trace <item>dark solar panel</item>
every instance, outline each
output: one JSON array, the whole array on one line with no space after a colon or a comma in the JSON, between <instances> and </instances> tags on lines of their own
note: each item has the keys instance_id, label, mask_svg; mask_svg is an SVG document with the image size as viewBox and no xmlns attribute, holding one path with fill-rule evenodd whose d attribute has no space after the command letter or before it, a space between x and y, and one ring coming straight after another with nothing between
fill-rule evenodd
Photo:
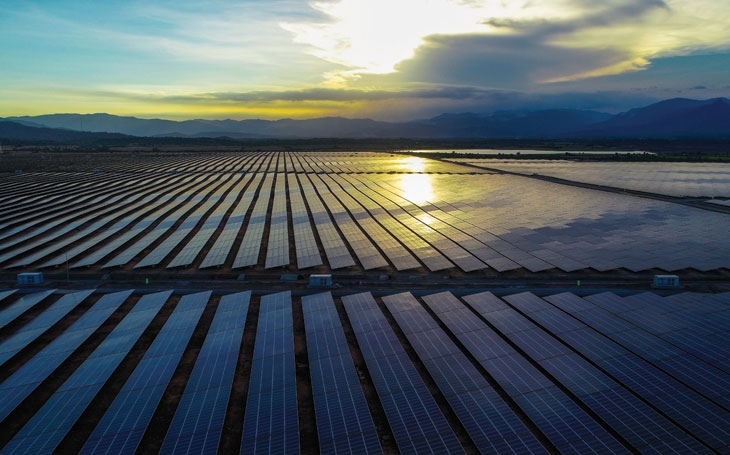
<instances>
[{"instance_id":1,"label":"dark solar panel","mask_svg":"<svg viewBox=\"0 0 730 455\"><path fill-rule=\"evenodd\" d=\"M292 322L291 295L289 291L281 293L263 296L261 302L244 422L241 453L299 453L299 435Z\"/></svg>"},{"instance_id":2,"label":"dark solar panel","mask_svg":"<svg viewBox=\"0 0 730 455\"><path fill-rule=\"evenodd\" d=\"M102 297L83 315L0 385L0 392L3 398L0 402L0 421L5 419L12 410L33 392L40 383L44 380L60 365L125 301L132 291L123 291L118 293L108 294Z\"/></svg>"},{"instance_id":3,"label":"dark solar panel","mask_svg":"<svg viewBox=\"0 0 730 455\"><path fill-rule=\"evenodd\" d=\"M307 341L310 371L314 398L320 449L321 453L378 453L382 451L358 377L331 294L326 293L302 297L302 303Z\"/></svg>"},{"instance_id":4,"label":"dark solar panel","mask_svg":"<svg viewBox=\"0 0 730 455\"><path fill-rule=\"evenodd\" d=\"M445 452L459 452L463 450L450 427L394 333L388 326L388 322L369 293L343 297L343 301L367 364L368 368L400 450L404 453Z\"/></svg>"},{"instance_id":5,"label":"dark solar panel","mask_svg":"<svg viewBox=\"0 0 730 455\"><path fill-rule=\"evenodd\" d=\"M211 294L207 292L183 296L138 365L133 372L94 430L83 448L81 453L94 453L107 452L109 447L114 446L117 452L133 452L137 447L185 349Z\"/></svg>"},{"instance_id":6,"label":"dark solar panel","mask_svg":"<svg viewBox=\"0 0 730 455\"><path fill-rule=\"evenodd\" d=\"M92 355L83 363L77 369L20 430L10 442L3 448L3 453L29 453L52 452L85 409L155 316L170 293L165 292L146 296L141 299L152 300L157 303L157 311L146 308L137 312L137 306L123 319L98 347ZM145 320L138 318L138 314L144 314ZM110 344L114 345L114 349L106 350ZM93 355L101 351L106 353L102 355Z\"/></svg>"}]
</instances>

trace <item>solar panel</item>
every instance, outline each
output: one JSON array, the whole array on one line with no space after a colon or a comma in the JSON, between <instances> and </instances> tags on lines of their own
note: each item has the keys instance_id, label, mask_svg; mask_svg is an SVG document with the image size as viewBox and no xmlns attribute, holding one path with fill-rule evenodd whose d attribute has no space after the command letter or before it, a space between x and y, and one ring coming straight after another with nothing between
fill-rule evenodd
<instances>
[{"instance_id":1,"label":"solar panel","mask_svg":"<svg viewBox=\"0 0 730 455\"><path fill-rule=\"evenodd\" d=\"M145 431L175 369L185 349L211 294L211 291L183 296L176 307L115 399L109 406L82 449L80 453L92 453L107 452L113 447L115 452L134 452Z\"/></svg>"},{"instance_id":2,"label":"solar panel","mask_svg":"<svg viewBox=\"0 0 730 455\"><path fill-rule=\"evenodd\" d=\"M200 267L203 268L223 265L231 249L237 234L241 228L247 211L255 195L262 178L260 174L250 177L250 183L245 192L234 208L223 230L207 254Z\"/></svg>"},{"instance_id":3,"label":"solar panel","mask_svg":"<svg viewBox=\"0 0 730 455\"><path fill-rule=\"evenodd\" d=\"M617 429L620 434L635 447L643 450L654 447L658 432L662 434L661 438L675 440L667 445L678 447L692 447L695 451L702 447L696 440L686 435L645 403L626 391L617 383L607 390L603 387L595 389L596 385L591 385L589 389L585 389L586 382L581 380L582 375L595 378L602 376L591 364L573 354L565 356L565 347L552 337L541 337L539 341L542 345L541 351L546 359L559 358L560 360L545 363L546 360L539 362L558 378L566 380L565 385L604 420L611 422L611 426ZM616 398L615 401L599 398L607 394ZM531 331L519 332L520 337L531 332ZM472 302L478 300L478 296L471 296ZM516 333L509 336L517 342ZM604 376L598 384L609 379ZM483 313L488 319L491 312ZM647 425L640 423L651 420ZM615 423L623 419L619 426ZM589 394L590 390L599 390ZM652 429L646 430L648 424ZM554 355L548 354L551 349Z\"/></svg>"},{"instance_id":4,"label":"solar panel","mask_svg":"<svg viewBox=\"0 0 730 455\"><path fill-rule=\"evenodd\" d=\"M159 191L168 190L170 185L157 182L136 195L132 195L124 201L120 201L116 209L96 215L106 215L76 232L71 236L56 242L31 256L25 258L25 263L29 264L41 258L48 256L68 245L74 244L78 245L63 253L55 256L43 263L41 267L57 266L69 261L87 250L91 246L99 244L109 237L115 234L131 223L141 213L149 209L152 202L159 198ZM101 229L113 219L120 217L125 217L110 226ZM159 200L154 206L163 203Z\"/></svg>"},{"instance_id":5,"label":"solar panel","mask_svg":"<svg viewBox=\"0 0 730 455\"><path fill-rule=\"evenodd\" d=\"M2 450L7 453L29 453L52 452L60 442L134 344L147 326L156 315L169 294L165 292L142 297L139 301L148 300L158 303L156 310L137 305L128 314L102 342L91 356L87 358L20 430ZM144 314L144 321L133 317L137 314ZM109 344L116 345L113 349L105 350ZM94 355L102 351L104 355ZM117 341L122 340L121 347ZM136 319L130 323L130 319Z\"/></svg>"},{"instance_id":6,"label":"solar panel","mask_svg":"<svg viewBox=\"0 0 730 455\"><path fill-rule=\"evenodd\" d=\"M246 407L242 440L242 453L299 453L299 436L293 334L293 326L291 304L291 295L288 291L276 294L263 296L261 300L257 332L252 363ZM267 348L273 344L277 345L275 349Z\"/></svg>"},{"instance_id":7,"label":"solar panel","mask_svg":"<svg viewBox=\"0 0 730 455\"><path fill-rule=\"evenodd\" d=\"M403 293L384 297L383 300L406 335L431 375L474 442L481 451L501 453L507 452L522 453L548 453L545 449L467 358L410 293ZM435 328L421 322L429 319L434 323Z\"/></svg>"},{"instance_id":8,"label":"solar panel","mask_svg":"<svg viewBox=\"0 0 730 455\"><path fill-rule=\"evenodd\" d=\"M348 211L322 180L318 174L310 177L315 188L323 203L331 213L334 220L341 232L343 239L347 241L365 270L387 266L388 262L384 259L378 250L349 215Z\"/></svg>"},{"instance_id":9,"label":"solar panel","mask_svg":"<svg viewBox=\"0 0 730 455\"><path fill-rule=\"evenodd\" d=\"M330 190L348 210L359 225L377 244L393 265L398 270L406 270L419 267L420 263L406 250L396 238L379 224L368 212L357 199L348 192L352 190L349 185L340 186L330 175L323 177L323 181L328 185Z\"/></svg>"},{"instance_id":10,"label":"solar panel","mask_svg":"<svg viewBox=\"0 0 730 455\"><path fill-rule=\"evenodd\" d=\"M377 435L349 350L334 302L330 293L302 296L302 305L305 322L310 370L315 407L320 448L321 453L339 453L357 451L357 453L378 453L382 452Z\"/></svg>"},{"instance_id":11,"label":"solar panel","mask_svg":"<svg viewBox=\"0 0 730 455\"><path fill-rule=\"evenodd\" d=\"M365 293L343 297L343 302L367 365L400 451L406 453L420 453L425 451L454 453L463 451L451 428L405 352L378 307L371 294ZM369 320L379 321L373 324ZM373 330L373 326L382 328Z\"/></svg>"},{"instance_id":12,"label":"solar panel","mask_svg":"<svg viewBox=\"0 0 730 455\"><path fill-rule=\"evenodd\" d=\"M250 177L245 176L237 181L235 179L230 183L235 183L235 185L215 208L213 212L209 214L204 223L194 237L185 243L183 247L167 266L167 268L191 265L195 259L222 222L225 215L235 202L244 186L248 183ZM223 193L227 187L218 191ZM212 201L214 196L211 196Z\"/></svg>"},{"instance_id":13,"label":"solar panel","mask_svg":"<svg viewBox=\"0 0 730 455\"><path fill-rule=\"evenodd\" d=\"M1 302L6 298L13 294L13 293L17 292L17 289L10 289L12 290L8 290L0 292L0 302Z\"/></svg>"},{"instance_id":14,"label":"solar panel","mask_svg":"<svg viewBox=\"0 0 730 455\"><path fill-rule=\"evenodd\" d=\"M437 316L451 329L451 323L456 319L442 317L455 312L463 313L461 319L471 319L467 330L458 330L465 324L455 324L454 333L476 357L484 368L500 386L507 393L517 402L525 413L561 453L569 451L572 444L579 441L591 448L591 451L608 453L627 452L626 448L586 413L528 360L516 352L496 357L485 358L481 353L492 348L480 346L490 344L495 340L494 334L490 337L482 337L482 333L494 332L465 306L455 308L458 301L453 295L442 293L434 296L425 296L424 301L438 309L450 308L448 311L437 312ZM504 327L530 327L526 324L507 322L508 318L520 318L519 314L510 309L500 309L486 313L487 318L497 318ZM469 302L478 307L480 301L488 302L494 297L490 294L479 294L470 297ZM476 325L481 325L481 329L476 329ZM470 347L478 347L473 352ZM513 333L525 333L521 330ZM506 346L503 351L508 352Z\"/></svg>"},{"instance_id":15,"label":"solar panel","mask_svg":"<svg viewBox=\"0 0 730 455\"><path fill-rule=\"evenodd\" d=\"M150 215L138 223L128 234L134 236L140 234L156 222L160 221L152 230L138 239L110 261L103 265L103 268L123 265L127 263L161 237L166 234L181 217L205 198L203 194L199 192L208 185L207 179L211 176L196 177L184 190L176 194L160 211ZM116 250L123 244L115 242Z\"/></svg>"},{"instance_id":16,"label":"solar panel","mask_svg":"<svg viewBox=\"0 0 730 455\"><path fill-rule=\"evenodd\" d=\"M603 369L605 373L595 371L595 367L587 365L578 354L573 353L540 361L542 365L561 382L581 397L613 388L615 379L681 425L682 431L690 434L714 449L720 449L729 443L730 435L730 413L684 385L633 353L645 339L641 337L641 329L635 329L614 333L612 337L622 341L626 349L620 347L604 335L597 334L588 339L586 334L594 331L580 321L568 315L556 307L541 309L536 304L528 315L533 317L555 336L568 343L573 350L583 355ZM513 298L504 298L509 301L538 299L535 295L522 294ZM658 304L654 296L637 303L637 306L650 306L652 300ZM655 358L664 358L659 341L652 345L660 352L654 352ZM672 353L676 348L667 345ZM581 330L586 332L581 335L575 336ZM610 374L614 379L609 379L605 374Z\"/></svg>"},{"instance_id":17,"label":"solar panel","mask_svg":"<svg viewBox=\"0 0 730 455\"><path fill-rule=\"evenodd\" d=\"M224 182L212 181L206 187L204 192L194 197L192 201L197 202L205 201L191 212L186 215L181 224L171 233L151 252L136 264L135 268L157 265L165 259L177 245L184 240L220 201L224 192L231 188L236 181L229 176L224 176ZM191 249L202 248L207 239L198 238L196 243L189 244ZM184 254L186 256L189 252L183 247ZM194 207L194 205L187 205L188 209Z\"/></svg>"},{"instance_id":18,"label":"solar panel","mask_svg":"<svg viewBox=\"0 0 730 455\"><path fill-rule=\"evenodd\" d=\"M4 419L13 409L32 393L38 385L66 359L79 346L123 303L132 291L124 291L103 296L84 314L63 332L3 382L0 387L3 399L0 403L0 421Z\"/></svg>"},{"instance_id":19,"label":"solar panel","mask_svg":"<svg viewBox=\"0 0 730 455\"><path fill-rule=\"evenodd\" d=\"M3 328L14 320L19 316L43 300L54 292L56 290L49 290L43 292L26 295L21 297L10 305L2 309L0 313L0 329ZM2 293L0 300L10 295L14 292L14 290ZM2 350L2 345L0 345L0 350Z\"/></svg>"},{"instance_id":20,"label":"solar panel","mask_svg":"<svg viewBox=\"0 0 730 455\"><path fill-rule=\"evenodd\" d=\"M269 268L288 265L290 261L289 258L289 243L286 188L286 181L282 174L278 174L276 180L270 221L269 226L269 236L267 246L267 253L265 263L265 268Z\"/></svg>"},{"instance_id":21,"label":"solar panel","mask_svg":"<svg viewBox=\"0 0 730 455\"><path fill-rule=\"evenodd\" d=\"M14 355L45 333L49 329L72 311L91 294L94 290L85 290L63 295L55 302L38 315L7 338L0 345L0 364L4 364ZM54 291L48 291L45 293L37 294L33 299L44 297Z\"/></svg>"},{"instance_id":22,"label":"solar panel","mask_svg":"<svg viewBox=\"0 0 730 455\"><path fill-rule=\"evenodd\" d=\"M334 270L340 268L356 265L345 244L336 229L310 181L307 176L300 176L299 181L304 195L311 211L314 224L325 251L330 268Z\"/></svg>"},{"instance_id":23,"label":"solar panel","mask_svg":"<svg viewBox=\"0 0 730 455\"><path fill-rule=\"evenodd\" d=\"M428 266L431 271L435 271L453 267L452 263L442 255L443 245L432 246L433 238L422 238L423 232L414 231L413 227L419 228L423 225L408 223L413 220L410 216L401 217L397 216L403 212L396 209L394 204L381 196L376 192L370 190L357 179L351 176L333 176L356 200L362 204L385 229L401 242L415 255ZM358 190L363 195L357 194ZM437 248L441 247L441 253ZM467 252L464 256L469 256Z\"/></svg>"},{"instance_id":24,"label":"solar panel","mask_svg":"<svg viewBox=\"0 0 730 455\"><path fill-rule=\"evenodd\" d=\"M258 258L263 236L273 181L273 175L267 173L262 184L247 226L245 234L234 261L233 268L239 268L254 265L258 262Z\"/></svg>"},{"instance_id":25,"label":"solar panel","mask_svg":"<svg viewBox=\"0 0 730 455\"><path fill-rule=\"evenodd\" d=\"M313 233L308 214L296 176L289 173L288 178L289 197L292 215L292 220L297 258L297 268L302 269L322 264L322 260L320 256L316 240Z\"/></svg>"}]
</instances>

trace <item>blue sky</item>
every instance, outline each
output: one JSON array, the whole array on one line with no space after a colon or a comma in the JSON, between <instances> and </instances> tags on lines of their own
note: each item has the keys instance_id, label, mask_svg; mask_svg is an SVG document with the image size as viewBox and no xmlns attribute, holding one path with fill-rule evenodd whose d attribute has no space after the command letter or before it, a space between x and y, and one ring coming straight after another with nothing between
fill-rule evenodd
<instances>
[{"instance_id":1,"label":"blue sky","mask_svg":"<svg viewBox=\"0 0 730 455\"><path fill-rule=\"evenodd\" d=\"M730 13L726 0L544 0L537 2L526 0L327 0L157 1L3 0L0 4L0 116L33 115L62 112L104 112L150 118L307 118L334 115L394 120L426 117L444 112L488 112L501 109L580 108L616 112L669 97L707 98L730 95Z\"/></svg>"}]
</instances>

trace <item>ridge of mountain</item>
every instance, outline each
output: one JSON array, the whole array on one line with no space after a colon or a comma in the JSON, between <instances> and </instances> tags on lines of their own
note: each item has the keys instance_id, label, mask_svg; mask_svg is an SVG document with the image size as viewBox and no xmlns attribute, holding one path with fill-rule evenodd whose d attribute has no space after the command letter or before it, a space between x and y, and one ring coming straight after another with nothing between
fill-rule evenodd
<instances>
[{"instance_id":1,"label":"ridge of mountain","mask_svg":"<svg viewBox=\"0 0 730 455\"><path fill-rule=\"evenodd\" d=\"M18 128L57 129L58 141L71 140L68 131L95 133L105 133L144 137L212 138L278 138L287 139L310 138L526 138L534 139L587 138L730 138L730 100L723 98L700 100L673 98L613 115L599 112L573 109L549 109L527 112L501 111L490 114L468 113L446 113L428 119L403 122L388 122L362 118L326 117L302 120L289 119L271 120L254 119L242 120L215 120L199 119L179 121L118 116L104 113L94 114L55 114L35 116L9 117L3 120L16 123L18 132L12 133L7 125L0 132L0 137L31 139L32 131ZM53 133L38 131L38 139L52 140Z\"/></svg>"}]
</instances>

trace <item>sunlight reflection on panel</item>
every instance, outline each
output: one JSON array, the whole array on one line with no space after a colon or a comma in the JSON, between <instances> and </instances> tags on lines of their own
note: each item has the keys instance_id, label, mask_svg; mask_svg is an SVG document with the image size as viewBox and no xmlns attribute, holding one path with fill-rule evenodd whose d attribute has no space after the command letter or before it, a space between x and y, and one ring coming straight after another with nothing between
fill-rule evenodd
<instances>
[{"instance_id":1,"label":"sunlight reflection on panel","mask_svg":"<svg viewBox=\"0 0 730 455\"><path fill-rule=\"evenodd\" d=\"M401 176L399 184L402 192L402 197L414 204L419 205L433 199L433 191L431 183L431 177L427 174L405 174Z\"/></svg>"},{"instance_id":2,"label":"sunlight reflection on panel","mask_svg":"<svg viewBox=\"0 0 730 455\"><path fill-rule=\"evenodd\" d=\"M427 225L430 225L436 221L436 219L426 213L417 216L416 218L423 223Z\"/></svg>"},{"instance_id":3,"label":"sunlight reflection on panel","mask_svg":"<svg viewBox=\"0 0 730 455\"><path fill-rule=\"evenodd\" d=\"M422 158L418 157L409 157L401 160L401 166L405 171L410 172L424 172L426 168L426 160Z\"/></svg>"}]
</instances>

